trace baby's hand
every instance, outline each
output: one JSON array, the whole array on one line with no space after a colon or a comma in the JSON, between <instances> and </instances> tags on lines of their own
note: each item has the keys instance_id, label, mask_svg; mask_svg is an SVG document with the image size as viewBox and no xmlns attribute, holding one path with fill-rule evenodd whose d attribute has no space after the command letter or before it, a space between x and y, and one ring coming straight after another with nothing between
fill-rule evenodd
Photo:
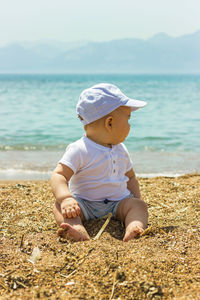
<instances>
[{"instance_id":1,"label":"baby's hand","mask_svg":"<svg viewBox=\"0 0 200 300\"><path fill-rule=\"evenodd\" d=\"M80 215L80 209L79 205L75 199L73 198L67 198L63 200L61 204L61 210L63 217L68 218L75 218Z\"/></svg>"}]
</instances>

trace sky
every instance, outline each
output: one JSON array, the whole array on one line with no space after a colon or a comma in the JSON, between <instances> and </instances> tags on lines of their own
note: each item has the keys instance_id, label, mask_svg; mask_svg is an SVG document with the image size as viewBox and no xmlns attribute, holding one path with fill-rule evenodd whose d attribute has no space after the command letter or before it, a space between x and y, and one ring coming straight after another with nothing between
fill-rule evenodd
<instances>
[{"instance_id":1,"label":"sky","mask_svg":"<svg viewBox=\"0 0 200 300\"><path fill-rule=\"evenodd\" d=\"M138 38L147 39L160 32L164 32L169 35L174 37L195 32L200 30L200 0L0 0L0 44L22 41L55 40L68 42L83 41L105 41L124 38Z\"/></svg>"}]
</instances>

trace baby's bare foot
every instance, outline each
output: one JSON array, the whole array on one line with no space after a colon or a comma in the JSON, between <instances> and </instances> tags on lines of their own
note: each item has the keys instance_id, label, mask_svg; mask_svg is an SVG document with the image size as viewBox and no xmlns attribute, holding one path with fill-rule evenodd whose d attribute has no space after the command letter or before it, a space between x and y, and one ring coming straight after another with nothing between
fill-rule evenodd
<instances>
[{"instance_id":1,"label":"baby's bare foot","mask_svg":"<svg viewBox=\"0 0 200 300\"><path fill-rule=\"evenodd\" d=\"M71 226L71 225L66 223L62 223L60 227L57 232L57 233L60 237L67 238L71 238L75 241L82 241L89 240L90 238L84 227L81 225L75 225Z\"/></svg>"},{"instance_id":2,"label":"baby's bare foot","mask_svg":"<svg viewBox=\"0 0 200 300\"><path fill-rule=\"evenodd\" d=\"M131 223L127 226L125 234L123 240L124 242L128 242L128 241L141 235L144 230L144 229L141 223L139 222L133 222Z\"/></svg>"}]
</instances>

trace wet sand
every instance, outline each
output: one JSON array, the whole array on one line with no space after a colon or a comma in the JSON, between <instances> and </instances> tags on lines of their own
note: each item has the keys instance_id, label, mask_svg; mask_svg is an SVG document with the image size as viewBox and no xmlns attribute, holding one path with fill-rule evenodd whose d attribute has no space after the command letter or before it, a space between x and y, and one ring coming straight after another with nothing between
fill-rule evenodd
<instances>
[{"instance_id":1,"label":"wet sand","mask_svg":"<svg viewBox=\"0 0 200 300\"><path fill-rule=\"evenodd\" d=\"M57 227L52 212L54 200L48 181L0 181L1 222L0 241L0 299L112 299L200 299L200 258L199 254L200 236L200 175L194 174L175 178L164 177L139 179L143 198L148 203L149 213L149 231L143 236L127 243L122 242L124 231L123 225L116 220L112 219L99 239L75 243L69 240L59 239L56 234ZM84 223L92 239L97 234L105 220L101 219ZM41 256L34 264L28 261L35 246L39 248Z\"/></svg>"}]
</instances>

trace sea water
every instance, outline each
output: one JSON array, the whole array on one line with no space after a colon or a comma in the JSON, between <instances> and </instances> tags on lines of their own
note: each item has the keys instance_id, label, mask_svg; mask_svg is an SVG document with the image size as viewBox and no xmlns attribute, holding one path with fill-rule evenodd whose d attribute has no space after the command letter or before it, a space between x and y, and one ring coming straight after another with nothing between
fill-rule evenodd
<instances>
[{"instance_id":1,"label":"sea water","mask_svg":"<svg viewBox=\"0 0 200 300\"><path fill-rule=\"evenodd\" d=\"M82 90L100 82L107 82L115 84L130 98L147 101L147 106L133 113L130 121L131 129L128 137L125 142L133 161L134 168L138 176L155 176L159 175L174 176L194 172L200 172L200 75L92 75L38 74L0 74L0 179L48 179L53 169L64 152L67 145L81 137L84 133L82 126L76 115L76 104Z\"/></svg>"}]
</instances>

